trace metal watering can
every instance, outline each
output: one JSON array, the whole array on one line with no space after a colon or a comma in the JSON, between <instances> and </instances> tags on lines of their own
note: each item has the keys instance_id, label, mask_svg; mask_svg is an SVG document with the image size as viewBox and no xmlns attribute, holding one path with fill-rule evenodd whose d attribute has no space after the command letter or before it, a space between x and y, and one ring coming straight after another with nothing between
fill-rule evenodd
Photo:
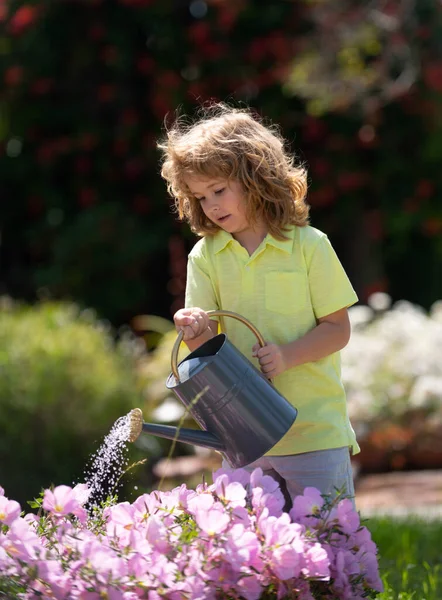
<instances>
[{"instance_id":1,"label":"metal watering can","mask_svg":"<svg viewBox=\"0 0 442 600\"><path fill-rule=\"evenodd\" d=\"M268 452L286 433L297 417L297 411L276 389L268 380L228 339L225 333L220 333L197 348L177 365L178 353L184 334L180 331L171 352L171 373L166 382L166 387L174 392L203 430L197 430L143 422L143 415L138 407L130 412L130 441L135 441L142 432L169 439L213 449L222 453L233 468L240 468L256 460ZM217 310L208 312L208 316L228 316L241 321L255 334L261 346L266 345L262 335L248 320L234 312Z\"/></svg>"}]
</instances>

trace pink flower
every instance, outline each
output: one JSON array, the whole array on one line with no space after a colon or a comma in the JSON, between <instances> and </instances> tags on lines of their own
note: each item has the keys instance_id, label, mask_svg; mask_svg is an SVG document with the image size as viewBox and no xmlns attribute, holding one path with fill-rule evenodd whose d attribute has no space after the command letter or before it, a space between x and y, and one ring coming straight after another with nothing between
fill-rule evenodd
<instances>
[{"instance_id":1,"label":"pink flower","mask_svg":"<svg viewBox=\"0 0 442 600\"><path fill-rule=\"evenodd\" d=\"M188 499L188 510L192 515L198 511L204 510L208 510L214 505L215 501L214 497L209 493L205 492L197 494Z\"/></svg>"},{"instance_id":2,"label":"pink flower","mask_svg":"<svg viewBox=\"0 0 442 600\"><path fill-rule=\"evenodd\" d=\"M122 529L129 531L134 527L134 507L127 502L123 502L109 508L106 516L108 517L107 527L110 532L117 531L117 534Z\"/></svg>"},{"instance_id":3,"label":"pink flower","mask_svg":"<svg viewBox=\"0 0 442 600\"><path fill-rule=\"evenodd\" d=\"M65 573L60 563L54 560L41 560L36 563L39 579L45 581L52 592L51 596L55 598L67 598L72 588L72 582L73 580L72 573ZM44 597L47 594L43 594Z\"/></svg>"},{"instance_id":4,"label":"pink flower","mask_svg":"<svg viewBox=\"0 0 442 600\"><path fill-rule=\"evenodd\" d=\"M365 527L360 527L356 533L352 536L350 542L352 549L359 550L376 554L377 550L376 544L372 540L370 531Z\"/></svg>"},{"instance_id":5,"label":"pink flower","mask_svg":"<svg viewBox=\"0 0 442 600\"><path fill-rule=\"evenodd\" d=\"M168 511L172 514L176 514L181 512L187 505L187 500L189 496L194 494L194 492L187 489L185 483L179 487L173 489L173 490L163 493L161 499L161 508Z\"/></svg>"},{"instance_id":6,"label":"pink flower","mask_svg":"<svg viewBox=\"0 0 442 600\"><path fill-rule=\"evenodd\" d=\"M319 578L330 578L330 572L329 568L330 562L326 550L318 543L314 543L304 554L305 567L302 569L305 576Z\"/></svg>"},{"instance_id":7,"label":"pink flower","mask_svg":"<svg viewBox=\"0 0 442 600\"><path fill-rule=\"evenodd\" d=\"M306 522L306 519L310 515L319 516L322 507L324 503L324 501L319 490L312 487L306 487L303 494L294 498L293 507L290 512L290 515L293 521L297 521ZM314 525L317 519L307 519L310 524Z\"/></svg>"},{"instance_id":8,"label":"pink flower","mask_svg":"<svg viewBox=\"0 0 442 600\"><path fill-rule=\"evenodd\" d=\"M280 517L268 516L267 509L259 519L259 527L265 538L265 545L269 547L280 546L286 544L291 544L295 539L299 539L303 528L299 524L290 522L290 518L287 513L283 513Z\"/></svg>"},{"instance_id":9,"label":"pink flower","mask_svg":"<svg viewBox=\"0 0 442 600\"><path fill-rule=\"evenodd\" d=\"M244 469L237 469L221 468L213 473L213 480L216 484L216 480L223 475L227 475L229 482L236 482L240 483L244 487L248 486L250 482L250 478L251 474Z\"/></svg>"},{"instance_id":10,"label":"pink flower","mask_svg":"<svg viewBox=\"0 0 442 600\"><path fill-rule=\"evenodd\" d=\"M264 508L268 509L270 515L278 517L282 514L285 502L283 494L278 486L273 492L269 492L259 486L252 489L252 505L256 513L259 514Z\"/></svg>"},{"instance_id":11,"label":"pink flower","mask_svg":"<svg viewBox=\"0 0 442 600\"><path fill-rule=\"evenodd\" d=\"M221 533L225 530L230 522L230 517L220 502L215 502L211 507L207 509L204 507L201 508L197 507L195 514L195 519L201 530L211 536Z\"/></svg>"},{"instance_id":12,"label":"pink flower","mask_svg":"<svg viewBox=\"0 0 442 600\"><path fill-rule=\"evenodd\" d=\"M88 564L95 572L98 576L97 578L99 582L106 583L111 576L114 580L120 578L126 574L127 570L126 562L118 557L114 551L100 544L94 550L89 557Z\"/></svg>"},{"instance_id":13,"label":"pink flower","mask_svg":"<svg viewBox=\"0 0 442 600\"><path fill-rule=\"evenodd\" d=\"M35 560L39 551L41 550L41 544L40 539L26 520L18 516L11 524L7 537L3 545L8 553L15 558L30 562Z\"/></svg>"},{"instance_id":14,"label":"pink flower","mask_svg":"<svg viewBox=\"0 0 442 600\"><path fill-rule=\"evenodd\" d=\"M255 532L246 530L244 526L240 524L236 524L231 527L226 536L225 551L226 560L238 569L244 564L248 567L252 567L258 571L262 570L263 566L263 562L260 556L260 550L261 546Z\"/></svg>"},{"instance_id":15,"label":"pink flower","mask_svg":"<svg viewBox=\"0 0 442 600\"><path fill-rule=\"evenodd\" d=\"M250 486L253 488L259 487L263 489L263 491L270 494L276 492L277 489L279 489L279 483L272 477L268 475L264 475L261 468L256 468L252 473L250 477Z\"/></svg>"},{"instance_id":16,"label":"pink flower","mask_svg":"<svg viewBox=\"0 0 442 600\"><path fill-rule=\"evenodd\" d=\"M212 487L219 498L226 501L233 506L245 506L246 502L245 498L247 494L246 490L242 484L238 482L229 482L228 475L219 476Z\"/></svg>"},{"instance_id":17,"label":"pink flower","mask_svg":"<svg viewBox=\"0 0 442 600\"><path fill-rule=\"evenodd\" d=\"M152 516L148 521L145 529L146 537L148 541L154 548L160 552L165 553L169 552L170 548L170 544L168 538L168 531L165 526L163 522L156 516Z\"/></svg>"},{"instance_id":18,"label":"pink flower","mask_svg":"<svg viewBox=\"0 0 442 600\"><path fill-rule=\"evenodd\" d=\"M192 575L192 576L186 578L184 583L182 587L182 592L187 592L187 596L183 593L182 597L188 597L197 600L216 600L217 595L215 590L210 590L209 587L203 578L199 576Z\"/></svg>"},{"instance_id":19,"label":"pink flower","mask_svg":"<svg viewBox=\"0 0 442 600\"><path fill-rule=\"evenodd\" d=\"M276 547L272 553L271 558L271 567L276 576L283 581L296 577L299 577L302 565L302 556L294 548L289 545L286 545L281 547Z\"/></svg>"},{"instance_id":20,"label":"pink flower","mask_svg":"<svg viewBox=\"0 0 442 600\"><path fill-rule=\"evenodd\" d=\"M250 576L246 577L242 577L238 582L237 586L240 592L240 596L246 600L257 600L261 597L262 593L262 585L255 576Z\"/></svg>"},{"instance_id":21,"label":"pink flower","mask_svg":"<svg viewBox=\"0 0 442 600\"><path fill-rule=\"evenodd\" d=\"M47 489L45 491L42 505L44 509L59 517L74 513L78 509L81 507L72 488L64 485L57 486L53 491Z\"/></svg>"},{"instance_id":22,"label":"pink flower","mask_svg":"<svg viewBox=\"0 0 442 600\"><path fill-rule=\"evenodd\" d=\"M359 574L359 567L353 555L344 550L340 550L336 553L335 562L331 569L331 574L334 580L333 586L334 590L338 592L340 598L347 600L352 600L353 597L350 580L350 576Z\"/></svg>"},{"instance_id":23,"label":"pink flower","mask_svg":"<svg viewBox=\"0 0 442 600\"><path fill-rule=\"evenodd\" d=\"M146 523L150 515L154 514L158 511L160 504L154 494L143 494L138 497L132 505L134 512L134 520L141 523Z\"/></svg>"},{"instance_id":24,"label":"pink flower","mask_svg":"<svg viewBox=\"0 0 442 600\"><path fill-rule=\"evenodd\" d=\"M20 504L14 500L10 500L3 495L0 495L0 522L6 525L10 525L20 514L21 510Z\"/></svg>"},{"instance_id":25,"label":"pink flower","mask_svg":"<svg viewBox=\"0 0 442 600\"><path fill-rule=\"evenodd\" d=\"M0 571L14 582L28 586L24 593L61 598L74 597L83 600L97 600L103 592L112 600L135 600L143 595L150 600L191 598L195 600L215 600L219 595L257 600L268 592L280 599L295 594L298 600L314 600L310 588L311 580L326 579L329 595L344 600L358 600L372 589L381 590L375 546L367 529L359 525L359 517L348 502L340 502L329 517L318 491L308 487L295 504L292 516L300 515L300 522L293 522L287 513L271 514L279 506L271 501L280 491L277 483L257 469L251 476L253 484L235 480L235 474L220 473L212 486L200 485L195 492L181 486L170 492L154 492L141 496L132 504L125 502L108 507L102 515L107 527L107 536L98 520L86 520L84 526L76 519L29 515L22 519L17 512L17 507L0 493L0 510L10 524L0 536ZM72 489L64 485L44 492L43 507L57 517L80 514L88 490L82 485ZM244 506L246 491L253 503ZM310 519L314 525L307 530ZM317 517L306 517L313 512Z\"/></svg>"},{"instance_id":26,"label":"pink flower","mask_svg":"<svg viewBox=\"0 0 442 600\"><path fill-rule=\"evenodd\" d=\"M247 507L237 506L232 508L230 515L231 515L231 520L232 524L239 523L247 527L251 527L251 523L255 520L255 517L249 513Z\"/></svg>"},{"instance_id":27,"label":"pink flower","mask_svg":"<svg viewBox=\"0 0 442 600\"><path fill-rule=\"evenodd\" d=\"M337 506L333 510L330 516L330 520L337 519L338 525L343 532L347 534L352 534L356 532L360 526L360 521L359 514L356 512L350 499L346 498L339 502Z\"/></svg>"},{"instance_id":28,"label":"pink flower","mask_svg":"<svg viewBox=\"0 0 442 600\"><path fill-rule=\"evenodd\" d=\"M365 577L368 585L379 592L383 592L383 584L379 576L379 571L377 558L375 554L371 552L360 551L356 556L356 560L358 561L360 568L361 572L365 573Z\"/></svg>"}]
</instances>

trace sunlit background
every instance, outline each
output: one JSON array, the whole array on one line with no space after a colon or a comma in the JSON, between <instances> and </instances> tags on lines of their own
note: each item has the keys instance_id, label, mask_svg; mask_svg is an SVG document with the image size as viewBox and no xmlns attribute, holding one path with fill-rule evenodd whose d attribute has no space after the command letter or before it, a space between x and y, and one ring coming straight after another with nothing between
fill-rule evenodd
<instances>
[{"instance_id":1,"label":"sunlit background","mask_svg":"<svg viewBox=\"0 0 442 600\"><path fill-rule=\"evenodd\" d=\"M442 4L437 0L276 0L87 0L0 1L2 80L0 131L1 258L0 363L0 481L12 497L25 502L51 483L80 481L86 463L116 419L138 405L147 419L175 424L183 412L165 388L174 336L171 315L183 305L187 254L197 239L175 217L160 174L156 143L177 109L190 115L211 99L249 106L266 119L279 124L294 153L308 165L312 224L329 234L361 300L352 312L353 338L342 357L351 413L363 450L356 465L359 472L442 467L442 452L438 452L442 431L442 198ZM141 489L149 489L163 478L170 443L143 435L131 451L134 459L149 459L127 476L123 489L127 497ZM219 463L219 456L177 444L163 486L200 477Z\"/></svg>"}]
</instances>

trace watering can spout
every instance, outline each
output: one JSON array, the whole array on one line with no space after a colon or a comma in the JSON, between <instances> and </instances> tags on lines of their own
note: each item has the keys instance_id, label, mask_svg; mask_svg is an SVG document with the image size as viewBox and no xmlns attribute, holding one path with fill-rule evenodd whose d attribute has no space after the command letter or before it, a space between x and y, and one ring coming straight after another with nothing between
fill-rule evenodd
<instances>
[{"instance_id":1,"label":"watering can spout","mask_svg":"<svg viewBox=\"0 0 442 600\"><path fill-rule=\"evenodd\" d=\"M150 434L168 439L200 446L216 450L221 452L226 450L224 444L213 434L209 432L201 430L197 430L186 428L180 428L159 424L148 423L144 422L142 412L139 408L135 408L129 413L130 425L130 430L129 441L134 442L142 432Z\"/></svg>"}]
</instances>

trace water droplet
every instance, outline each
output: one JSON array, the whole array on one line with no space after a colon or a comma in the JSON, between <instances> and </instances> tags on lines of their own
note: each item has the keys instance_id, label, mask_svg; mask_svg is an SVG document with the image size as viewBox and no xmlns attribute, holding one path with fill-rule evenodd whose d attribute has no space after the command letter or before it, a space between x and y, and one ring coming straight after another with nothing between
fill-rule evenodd
<instances>
[{"instance_id":1,"label":"water droplet","mask_svg":"<svg viewBox=\"0 0 442 600\"><path fill-rule=\"evenodd\" d=\"M91 507L98 506L111 494L115 494L120 484L120 480L128 464L128 459L126 455L128 448L127 446L130 433L130 419L129 414L118 419L112 427L110 432L105 438L101 446L91 457L91 462L85 473L85 482L90 490L89 503Z\"/></svg>"}]
</instances>

